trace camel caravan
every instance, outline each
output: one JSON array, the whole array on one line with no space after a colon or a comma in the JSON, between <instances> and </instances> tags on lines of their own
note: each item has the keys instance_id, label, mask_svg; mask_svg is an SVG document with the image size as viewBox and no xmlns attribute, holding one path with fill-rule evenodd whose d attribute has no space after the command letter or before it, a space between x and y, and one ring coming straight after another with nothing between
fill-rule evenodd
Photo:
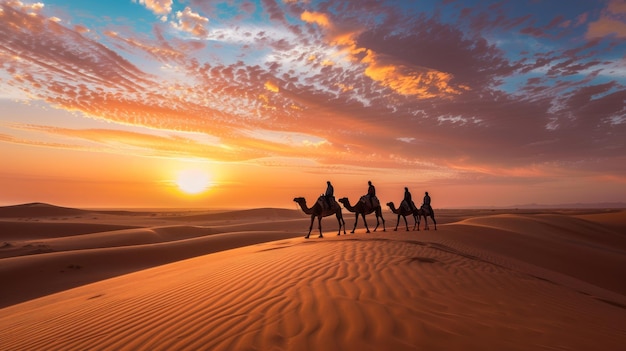
<instances>
[{"instance_id":1,"label":"camel caravan","mask_svg":"<svg viewBox=\"0 0 626 351\"><path fill-rule=\"evenodd\" d=\"M372 231L377 231L382 221L383 231L386 231L385 223L380 202L376 195L375 188L371 181L368 181L368 193L364 195L353 206L347 197L339 198L338 203L334 196L334 189L330 181L327 181L327 188L324 194L319 197L312 207L308 207L305 197L295 197L294 200L300 207L304 213L311 216L311 220L308 233L304 238L309 239L316 217L318 221L319 238L323 238L321 222L323 217L334 215L338 221L339 227L337 235L341 235L342 227L344 236L346 233L345 224L340 203L350 212L355 213L355 222L352 231L349 233L354 233L360 216L362 217L366 231L366 233L371 233L366 220L366 215L374 213L376 217L376 226ZM406 230L410 231L406 217L413 216L415 223L412 230L420 230L421 217L425 222L424 230L429 230L428 217L430 217L434 225L434 229L437 229L433 210L430 204L431 199L427 191L425 192L424 201L421 207L417 208L407 187L402 201L397 209L392 201L387 203L392 213L397 214L397 222L394 231L397 231L401 218L404 219Z\"/></svg>"}]
</instances>

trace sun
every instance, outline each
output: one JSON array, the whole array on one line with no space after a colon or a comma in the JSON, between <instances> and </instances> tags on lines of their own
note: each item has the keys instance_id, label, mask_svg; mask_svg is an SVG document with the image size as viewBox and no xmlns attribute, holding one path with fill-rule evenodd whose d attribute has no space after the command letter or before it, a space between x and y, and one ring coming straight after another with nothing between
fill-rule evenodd
<instances>
[{"instance_id":1,"label":"sun","mask_svg":"<svg viewBox=\"0 0 626 351\"><path fill-rule=\"evenodd\" d=\"M205 171L194 169L187 169L179 172L175 182L179 189L186 193L191 194L197 194L203 192L211 186L211 180L209 174Z\"/></svg>"}]
</instances>

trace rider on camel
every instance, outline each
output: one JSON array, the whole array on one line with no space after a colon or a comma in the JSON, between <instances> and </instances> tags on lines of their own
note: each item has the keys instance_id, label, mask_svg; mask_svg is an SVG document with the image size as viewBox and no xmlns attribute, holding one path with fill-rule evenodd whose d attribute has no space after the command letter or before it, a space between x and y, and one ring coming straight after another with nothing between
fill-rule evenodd
<instances>
[{"instance_id":1,"label":"rider on camel","mask_svg":"<svg viewBox=\"0 0 626 351\"><path fill-rule=\"evenodd\" d=\"M327 187L325 192L324 195L325 200L329 208L331 208L331 201L334 197L334 189L330 181L327 181Z\"/></svg>"},{"instance_id":2,"label":"rider on camel","mask_svg":"<svg viewBox=\"0 0 626 351\"><path fill-rule=\"evenodd\" d=\"M412 196L408 189L408 187L405 187L404 197L404 201L407 205L411 211L413 211L415 210L415 206L412 200Z\"/></svg>"},{"instance_id":3,"label":"rider on camel","mask_svg":"<svg viewBox=\"0 0 626 351\"><path fill-rule=\"evenodd\" d=\"M426 209L431 213L432 213L431 200L431 199L427 191L426 190L425 194L422 207Z\"/></svg>"},{"instance_id":4,"label":"rider on camel","mask_svg":"<svg viewBox=\"0 0 626 351\"><path fill-rule=\"evenodd\" d=\"M376 197L376 191L374 186L371 181L368 181L368 191L366 196L368 199L370 203L371 208L373 208L375 207L373 202Z\"/></svg>"}]
</instances>

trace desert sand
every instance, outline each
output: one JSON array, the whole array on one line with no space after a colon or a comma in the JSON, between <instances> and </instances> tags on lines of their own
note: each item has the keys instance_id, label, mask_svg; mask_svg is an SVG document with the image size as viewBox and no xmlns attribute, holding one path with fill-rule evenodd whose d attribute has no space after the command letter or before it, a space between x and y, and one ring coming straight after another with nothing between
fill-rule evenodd
<instances>
[{"instance_id":1,"label":"desert sand","mask_svg":"<svg viewBox=\"0 0 626 351\"><path fill-rule=\"evenodd\" d=\"M325 238L304 239L310 218L297 209L257 209L233 211L97 211L66 208L37 203L0 208L0 350L623 350L626 343L626 210L437 210L437 230L405 231L403 225L395 232L396 216L384 209L387 230L367 234L361 222L354 234L337 236L337 219L327 216L322 222ZM343 210L348 230L352 229L354 215ZM375 220L370 214L368 221L371 227Z\"/></svg>"}]
</instances>

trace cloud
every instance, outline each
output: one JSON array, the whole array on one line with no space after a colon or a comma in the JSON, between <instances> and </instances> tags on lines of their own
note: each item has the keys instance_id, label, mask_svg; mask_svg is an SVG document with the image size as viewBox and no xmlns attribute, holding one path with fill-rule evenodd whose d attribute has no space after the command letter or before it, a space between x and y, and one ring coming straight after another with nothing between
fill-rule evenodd
<instances>
[{"instance_id":1,"label":"cloud","mask_svg":"<svg viewBox=\"0 0 626 351\"><path fill-rule=\"evenodd\" d=\"M176 11L176 22L172 22L172 26L177 29L181 31L189 33L198 38L207 38L209 33L207 26L209 22L209 19L198 14L194 12L187 6L183 11Z\"/></svg>"},{"instance_id":2,"label":"cloud","mask_svg":"<svg viewBox=\"0 0 626 351\"><path fill-rule=\"evenodd\" d=\"M279 92L279 87L275 84L273 82L267 81L269 82L266 82L264 86L265 86L266 89L272 92Z\"/></svg>"},{"instance_id":3,"label":"cloud","mask_svg":"<svg viewBox=\"0 0 626 351\"><path fill-rule=\"evenodd\" d=\"M51 142L43 143L35 139L19 139L0 135L0 140L15 143L36 146L52 146L70 149L126 154L130 152L146 156L171 157L175 158L186 157L197 158L201 157L221 161L232 162L248 160L265 156L265 153L252 150L247 150L237 147L226 147L219 143L214 144L200 143L194 139L178 135L160 136L151 134L109 129L75 129L47 126L25 125L13 125L14 129L47 134L52 136L61 137L65 140L73 140L75 143L55 143Z\"/></svg>"},{"instance_id":4,"label":"cloud","mask_svg":"<svg viewBox=\"0 0 626 351\"><path fill-rule=\"evenodd\" d=\"M431 98L443 95L460 94L459 88L452 87L450 83L453 78L452 74L426 68L416 67L411 67L401 64L386 63L374 53L369 51L362 61L369 65L365 70L365 75L382 84L403 95L408 95L423 98Z\"/></svg>"},{"instance_id":5,"label":"cloud","mask_svg":"<svg viewBox=\"0 0 626 351\"><path fill-rule=\"evenodd\" d=\"M625 15L626 13L626 1L622 0L611 0L608 5L608 10L612 13L618 15Z\"/></svg>"},{"instance_id":6,"label":"cloud","mask_svg":"<svg viewBox=\"0 0 626 351\"><path fill-rule=\"evenodd\" d=\"M322 13L304 11L301 15L301 17L300 17L303 21L311 23L315 23L323 27L330 27L330 22L328 16Z\"/></svg>"},{"instance_id":7,"label":"cloud","mask_svg":"<svg viewBox=\"0 0 626 351\"><path fill-rule=\"evenodd\" d=\"M88 148L73 144L67 143L60 143L29 139L23 138L19 138L11 135L5 134L0 133L0 141L3 142L15 144L19 144L33 146L50 148L63 149L81 150L85 151L89 150Z\"/></svg>"},{"instance_id":8,"label":"cloud","mask_svg":"<svg viewBox=\"0 0 626 351\"><path fill-rule=\"evenodd\" d=\"M613 35L617 38L626 38L626 0L609 0L607 7L602 13L599 19L589 23L586 35L590 39Z\"/></svg>"},{"instance_id":9,"label":"cloud","mask_svg":"<svg viewBox=\"0 0 626 351\"><path fill-rule=\"evenodd\" d=\"M587 37L591 39L605 36L614 35L618 38L626 38L626 22L620 20L616 20L609 17L603 17L597 21L589 23L587 34Z\"/></svg>"},{"instance_id":10,"label":"cloud","mask_svg":"<svg viewBox=\"0 0 626 351\"><path fill-rule=\"evenodd\" d=\"M173 0L132 0L137 1L148 9L154 13L158 15L166 15L170 13L172 9Z\"/></svg>"},{"instance_id":11,"label":"cloud","mask_svg":"<svg viewBox=\"0 0 626 351\"><path fill-rule=\"evenodd\" d=\"M420 98L430 98L442 95L458 94L460 89L469 89L465 86L461 87L454 87L450 84L453 76L448 73L429 68L412 65L408 62L396 62L401 61L379 53L374 49L360 46L359 38L365 30L361 29L354 30L354 28L348 29L336 27L326 14L306 11L301 14L301 19L306 22L315 23L328 30L327 37L329 44L338 46L341 52L345 52L350 61L357 62L365 66L363 73L368 77L385 87L403 95L408 95Z\"/></svg>"}]
</instances>

